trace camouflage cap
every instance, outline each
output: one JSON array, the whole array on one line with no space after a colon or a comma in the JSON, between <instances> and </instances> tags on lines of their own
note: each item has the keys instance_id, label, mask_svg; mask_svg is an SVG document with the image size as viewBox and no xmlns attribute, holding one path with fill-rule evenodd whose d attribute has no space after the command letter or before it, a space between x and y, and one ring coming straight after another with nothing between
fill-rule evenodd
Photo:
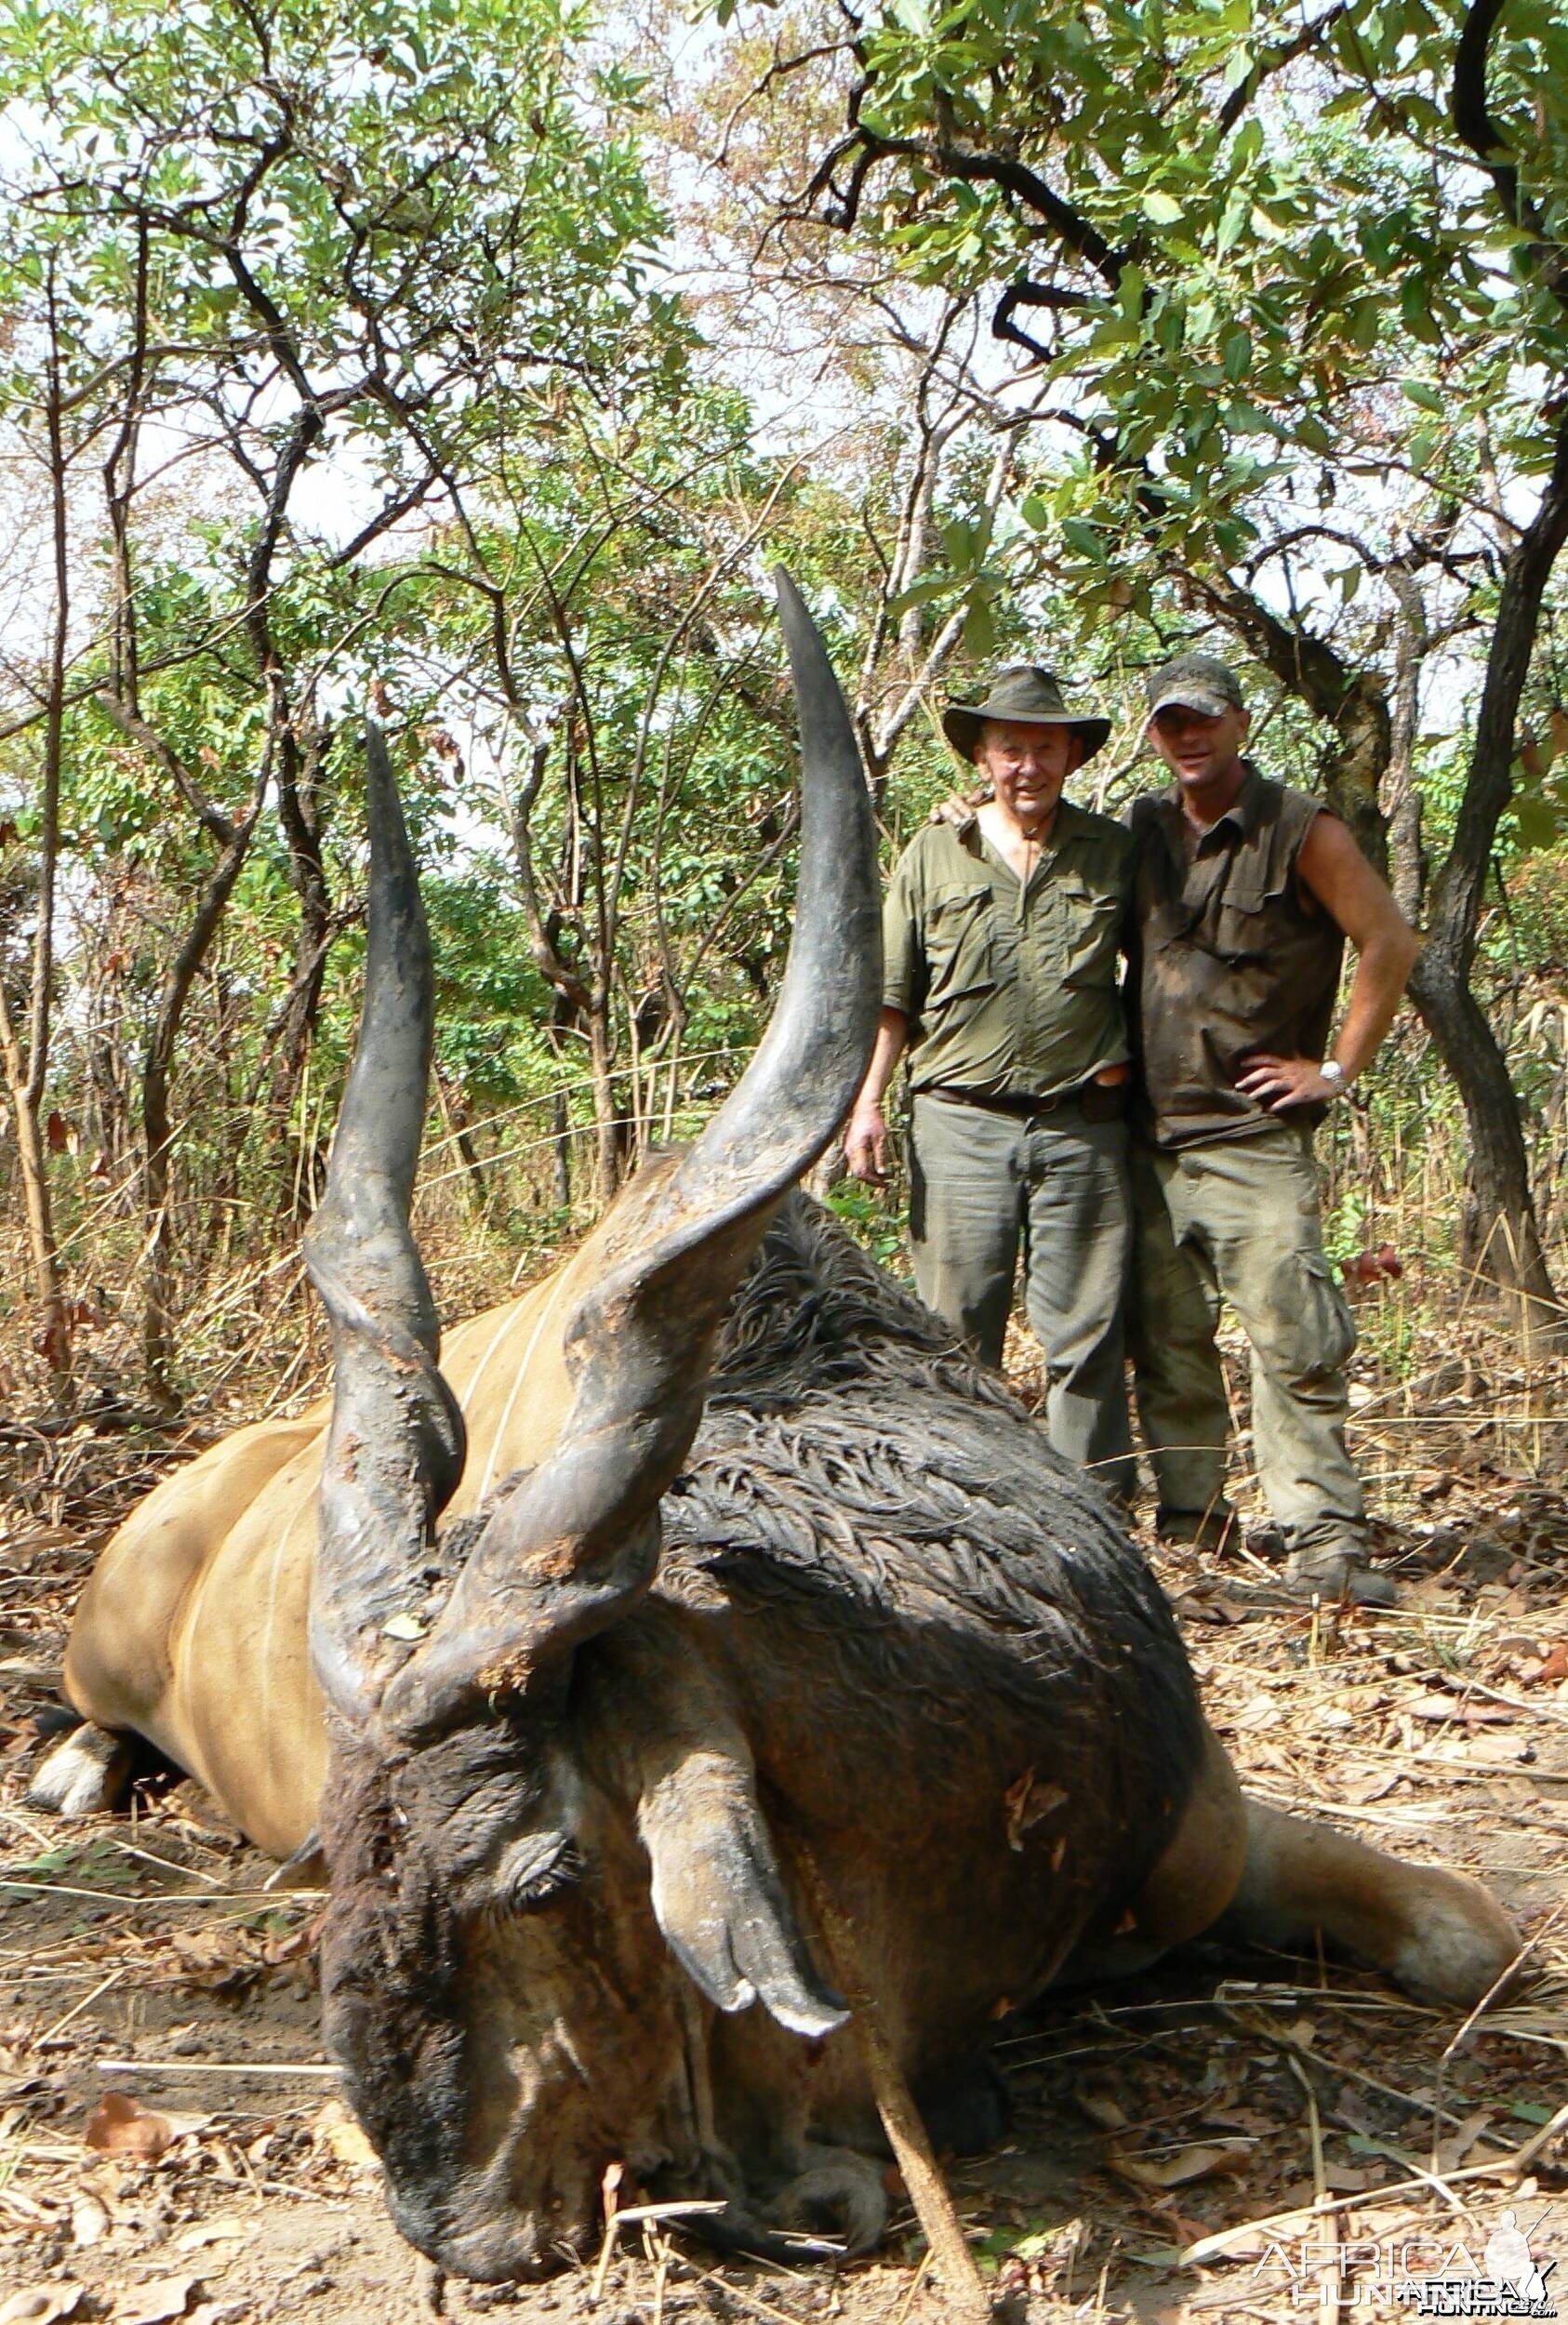
<instances>
[{"instance_id":1,"label":"camouflage cap","mask_svg":"<svg viewBox=\"0 0 1568 2325\"><path fill-rule=\"evenodd\" d=\"M1242 710L1245 706L1240 683L1230 667L1218 658L1196 651L1180 654L1149 676L1147 684L1148 710L1150 719L1168 707L1179 706L1207 716L1218 716L1228 708Z\"/></svg>"}]
</instances>

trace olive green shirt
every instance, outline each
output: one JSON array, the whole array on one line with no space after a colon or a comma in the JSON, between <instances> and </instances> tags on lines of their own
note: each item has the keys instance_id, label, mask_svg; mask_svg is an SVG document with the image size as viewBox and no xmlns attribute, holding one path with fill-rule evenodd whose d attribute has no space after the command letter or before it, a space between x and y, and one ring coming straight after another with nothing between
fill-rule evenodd
<instances>
[{"instance_id":1,"label":"olive green shirt","mask_svg":"<svg viewBox=\"0 0 1568 2325\"><path fill-rule=\"evenodd\" d=\"M909 1021L909 1074L914 1092L958 1090L983 1096L1050 1097L1077 1087L1131 1055L1116 973L1130 903L1136 845L1123 826L1064 800L1027 888L974 822L961 833L941 823L920 831L895 867L884 908L884 1003Z\"/></svg>"}]
</instances>

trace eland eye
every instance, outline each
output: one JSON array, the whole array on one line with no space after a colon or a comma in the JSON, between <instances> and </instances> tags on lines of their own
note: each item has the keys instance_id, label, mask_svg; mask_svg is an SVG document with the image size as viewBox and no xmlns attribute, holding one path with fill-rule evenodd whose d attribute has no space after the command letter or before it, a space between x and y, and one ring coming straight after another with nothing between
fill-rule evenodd
<instances>
[{"instance_id":1,"label":"eland eye","mask_svg":"<svg viewBox=\"0 0 1568 2325\"><path fill-rule=\"evenodd\" d=\"M568 1834L552 1832L529 1836L509 1848L498 1870L496 1903L500 1909L515 1913L536 1908L579 1877L582 1869L581 1860Z\"/></svg>"}]
</instances>

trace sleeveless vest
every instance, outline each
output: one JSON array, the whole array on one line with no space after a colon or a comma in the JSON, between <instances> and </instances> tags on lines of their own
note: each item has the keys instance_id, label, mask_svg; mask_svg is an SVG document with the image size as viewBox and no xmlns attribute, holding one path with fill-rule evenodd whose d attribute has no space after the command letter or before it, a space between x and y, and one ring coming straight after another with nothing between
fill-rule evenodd
<instances>
[{"instance_id":1,"label":"sleeveless vest","mask_svg":"<svg viewBox=\"0 0 1568 2325\"><path fill-rule=\"evenodd\" d=\"M1298 854L1321 804L1260 775L1249 764L1238 800L1186 856L1179 795L1174 791L1136 801L1128 820L1138 844L1129 986L1144 1089L1143 1127L1163 1148L1254 1136L1280 1127L1281 1121L1234 1086L1242 1059L1254 1051L1322 1059L1325 1053L1338 987L1345 940L1331 915L1304 902L1296 878ZM1321 1121L1324 1108L1292 1109L1290 1121Z\"/></svg>"}]
</instances>

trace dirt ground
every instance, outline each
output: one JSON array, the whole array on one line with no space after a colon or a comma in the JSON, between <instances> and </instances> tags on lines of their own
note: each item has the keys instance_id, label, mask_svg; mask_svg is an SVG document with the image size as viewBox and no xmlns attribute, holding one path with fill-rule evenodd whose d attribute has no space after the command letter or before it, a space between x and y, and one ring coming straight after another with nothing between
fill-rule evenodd
<instances>
[{"instance_id":1,"label":"dirt ground","mask_svg":"<svg viewBox=\"0 0 1568 2325\"><path fill-rule=\"evenodd\" d=\"M1253 1789L1274 1804L1324 1814L1395 1853L1466 1867L1494 1886L1529 1938L1535 1987L1465 2027L1334 1964L1195 1954L1150 1979L1004 2023L995 2047L1017 2105L1009 2144L949 2175L985 2268L1019 2319L1178 2319L1412 2315L1400 2273L1483 2274L1485 2245L1509 2211L1568 2316L1568 1506L1560 1373L1498 1381L1453 1350L1397 1397L1362 1383L1355 1447L1389 1509L1405 1602L1395 1614L1302 1610L1281 1600L1263 1555L1161 1560L1217 1727ZM81 1430L66 1441L0 1446L17 1481L0 1488L0 2325L58 2318L399 2325L505 2310L565 2325L654 2325L680 2315L731 2325L791 2325L820 2316L859 2325L923 2325L941 2313L907 2208L877 2262L847 2270L750 2268L638 2226L552 2284L496 2293L438 2281L390 2228L365 2142L339 2105L318 2043L312 1944L316 1900L266 1891L269 1868L190 1784L141 1789L129 1816L63 1827L23 1805L77 1588L110 1527L157 1462Z\"/></svg>"}]
</instances>

